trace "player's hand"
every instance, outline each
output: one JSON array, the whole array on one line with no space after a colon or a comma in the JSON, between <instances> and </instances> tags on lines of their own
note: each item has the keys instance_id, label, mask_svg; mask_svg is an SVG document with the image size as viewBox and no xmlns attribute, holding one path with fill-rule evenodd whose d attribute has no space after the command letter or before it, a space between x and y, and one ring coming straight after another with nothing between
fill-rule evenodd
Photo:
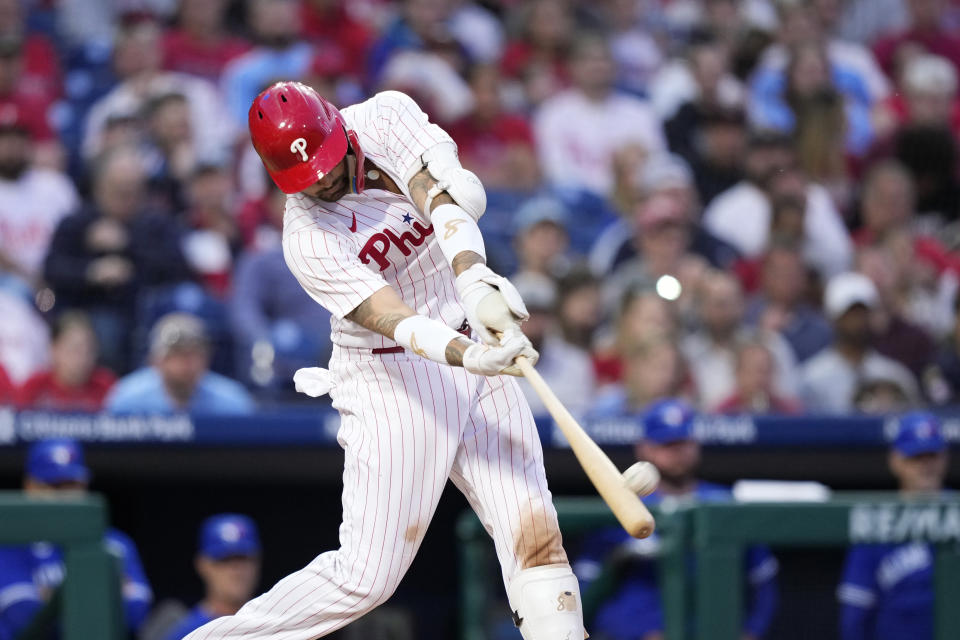
<instances>
[{"instance_id":1,"label":"player's hand","mask_svg":"<svg viewBox=\"0 0 960 640\"><path fill-rule=\"evenodd\" d=\"M459 296L464 305L468 323L476 331L482 342L488 345L497 345L502 343L497 339L497 334L519 331L519 323L528 319L529 314L517 289L505 278L498 275L484 264L475 264L456 277L456 288Z\"/></svg>"},{"instance_id":2,"label":"player's hand","mask_svg":"<svg viewBox=\"0 0 960 640\"><path fill-rule=\"evenodd\" d=\"M521 377L522 373L515 363L515 359L519 356L524 356L530 361L531 365L535 364L539 357L538 353L533 347L529 339L517 329L510 329L501 336L499 346L492 346L476 343L467 348L463 355L463 366L468 371L479 375L492 376L503 374Z\"/></svg>"}]
</instances>

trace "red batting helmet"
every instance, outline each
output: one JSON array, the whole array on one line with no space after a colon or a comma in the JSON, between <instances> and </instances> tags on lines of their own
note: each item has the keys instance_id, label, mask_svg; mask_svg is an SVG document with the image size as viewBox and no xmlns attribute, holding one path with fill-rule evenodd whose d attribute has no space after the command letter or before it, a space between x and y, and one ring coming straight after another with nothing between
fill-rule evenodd
<instances>
[{"instance_id":1,"label":"red batting helmet","mask_svg":"<svg viewBox=\"0 0 960 640\"><path fill-rule=\"evenodd\" d=\"M265 89L254 101L248 113L248 123L253 144L272 179L282 191L289 194L300 192L320 180L342 160L350 148L358 160L352 186L355 194L363 190L363 155L355 133L347 129L346 122L338 110L311 88L298 82L278 82Z\"/></svg>"}]
</instances>

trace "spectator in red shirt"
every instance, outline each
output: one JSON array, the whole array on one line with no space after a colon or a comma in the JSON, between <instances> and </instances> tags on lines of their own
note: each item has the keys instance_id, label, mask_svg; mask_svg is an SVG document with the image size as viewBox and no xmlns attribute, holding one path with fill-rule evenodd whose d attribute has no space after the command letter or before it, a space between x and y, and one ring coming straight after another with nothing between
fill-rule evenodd
<instances>
[{"instance_id":1,"label":"spectator in red shirt","mask_svg":"<svg viewBox=\"0 0 960 640\"><path fill-rule=\"evenodd\" d=\"M785 414L795 414L801 412L801 405L794 400L782 397L775 393L772 383L775 371L775 363L771 352L762 342L748 340L740 344L736 352L735 359L736 389L732 395L718 405L715 410L723 414L738 414L743 413L766 414L774 413Z\"/></svg>"},{"instance_id":2,"label":"spectator in red shirt","mask_svg":"<svg viewBox=\"0 0 960 640\"><path fill-rule=\"evenodd\" d=\"M472 112L449 127L448 131L456 142L462 164L477 174L487 190L531 191L539 184L540 174L534 147L533 133L527 120L521 116L505 112L500 96L501 83L498 69L489 65L478 65L471 71L469 79L474 101Z\"/></svg>"},{"instance_id":3,"label":"spectator in red shirt","mask_svg":"<svg viewBox=\"0 0 960 640\"><path fill-rule=\"evenodd\" d=\"M115 381L115 376L107 369L96 366L98 348L96 339L90 320L83 312L71 311L60 316L53 325L51 350L52 366L50 370L37 373L25 382L19 394L18 405L23 408L63 411L99 411L102 407L105 396Z\"/></svg>"},{"instance_id":4,"label":"spectator in red shirt","mask_svg":"<svg viewBox=\"0 0 960 640\"><path fill-rule=\"evenodd\" d=\"M301 9L302 32L305 37L317 43L336 50L335 54L346 62L344 71L356 78L361 78L364 72L367 55L373 40L371 31L363 24L355 19L348 9L348 3L343 0L302 0Z\"/></svg>"},{"instance_id":5,"label":"spectator in red shirt","mask_svg":"<svg viewBox=\"0 0 960 640\"><path fill-rule=\"evenodd\" d=\"M15 113L18 121L29 134L32 142L32 159L35 166L58 169L64 165L64 150L50 124L49 115L56 96L50 93L43 87L25 77L25 48L24 41L17 37L0 35L0 109L6 118Z\"/></svg>"},{"instance_id":6,"label":"spectator in red shirt","mask_svg":"<svg viewBox=\"0 0 960 640\"><path fill-rule=\"evenodd\" d=\"M903 58L909 50L919 48L933 54L942 56L950 60L960 72L960 38L946 31L942 23L945 2L941 0L909 0L908 5L911 25L906 31L880 39L874 44L874 53L877 60L887 74L893 76L900 65L904 62Z\"/></svg>"},{"instance_id":7,"label":"spectator in red shirt","mask_svg":"<svg viewBox=\"0 0 960 640\"><path fill-rule=\"evenodd\" d=\"M231 60L246 52L251 47L247 41L226 31L224 23L227 0L181 0L178 14L177 25L165 33L163 41L163 67L168 70L193 74L218 83L224 67Z\"/></svg>"},{"instance_id":8,"label":"spectator in red shirt","mask_svg":"<svg viewBox=\"0 0 960 640\"><path fill-rule=\"evenodd\" d=\"M536 0L523 9L527 14L519 37L514 39L506 48L501 63L505 75L520 82L523 86L527 101L532 106L538 105L545 99L557 93L568 84L569 75L567 56L572 39L574 21L568 3L551 0Z\"/></svg>"},{"instance_id":9,"label":"spectator in red shirt","mask_svg":"<svg viewBox=\"0 0 960 640\"><path fill-rule=\"evenodd\" d=\"M20 41L22 45L22 88L25 92L44 95L47 101L51 102L63 94L63 81L57 52L53 45L44 35L37 33L27 33L22 7L23 3L19 0L0 0L0 38Z\"/></svg>"},{"instance_id":10,"label":"spectator in red shirt","mask_svg":"<svg viewBox=\"0 0 960 640\"><path fill-rule=\"evenodd\" d=\"M16 388L3 368L4 367L0 367L0 406L11 406L15 404L16 396Z\"/></svg>"}]
</instances>

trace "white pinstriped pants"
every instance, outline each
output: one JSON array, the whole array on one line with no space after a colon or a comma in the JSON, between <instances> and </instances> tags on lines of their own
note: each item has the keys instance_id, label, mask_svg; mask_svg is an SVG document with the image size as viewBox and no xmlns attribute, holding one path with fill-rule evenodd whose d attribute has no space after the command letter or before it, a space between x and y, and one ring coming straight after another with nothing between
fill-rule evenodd
<instances>
[{"instance_id":1,"label":"white pinstriped pants","mask_svg":"<svg viewBox=\"0 0 960 640\"><path fill-rule=\"evenodd\" d=\"M508 377L486 378L407 354L372 355L369 350L337 348L330 366L337 383L331 395L342 419L337 439L345 451L343 510L339 549L318 555L308 566L282 579L271 590L247 603L236 615L220 618L187 635L186 640L310 640L329 634L386 601L392 595L416 554L448 477L463 493L494 540L506 585L520 569L567 561L543 468L543 454L532 415L514 379Z\"/></svg>"}]
</instances>

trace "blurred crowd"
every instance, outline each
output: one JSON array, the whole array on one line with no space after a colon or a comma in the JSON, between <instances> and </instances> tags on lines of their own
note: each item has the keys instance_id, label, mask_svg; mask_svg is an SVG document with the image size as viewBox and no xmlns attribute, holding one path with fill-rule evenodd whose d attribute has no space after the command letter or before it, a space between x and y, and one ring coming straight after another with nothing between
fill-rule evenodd
<instances>
[{"instance_id":1,"label":"blurred crowd","mask_svg":"<svg viewBox=\"0 0 960 640\"><path fill-rule=\"evenodd\" d=\"M267 178L245 132L247 107L262 88L279 79L301 80L341 107L391 88L409 93L457 142L462 163L482 178L489 206L481 221L491 268L512 277L533 315L525 329L541 353L540 370L576 413L586 416L640 411L658 398L683 397L707 413L894 412L916 406L953 404L960 389L960 182L958 80L960 69L960 3L948 0L106 0L0 0L0 314L0 400L39 409L238 411L291 399L293 370L325 361L329 354L328 315L306 295L286 269L279 244L284 199Z\"/></svg>"}]
</instances>

